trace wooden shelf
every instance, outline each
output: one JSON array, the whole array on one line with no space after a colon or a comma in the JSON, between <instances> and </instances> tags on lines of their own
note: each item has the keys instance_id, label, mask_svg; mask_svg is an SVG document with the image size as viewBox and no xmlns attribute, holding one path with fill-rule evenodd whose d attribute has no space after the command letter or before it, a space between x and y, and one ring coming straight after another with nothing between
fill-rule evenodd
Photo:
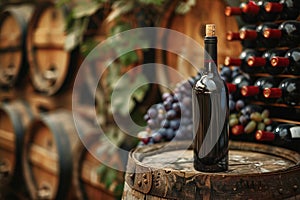
<instances>
[{"instance_id":1,"label":"wooden shelf","mask_svg":"<svg viewBox=\"0 0 300 200\"><path fill-rule=\"evenodd\" d=\"M266 73L256 73L254 74L249 74L250 76L255 77L268 77L270 76L282 78L300 78L300 75L296 75L286 74L273 75Z\"/></svg>"},{"instance_id":2,"label":"wooden shelf","mask_svg":"<svg viewBox=\"0 0 300 200\"><path fill-rule=\"evenodd\" d=\"M293 124L300 125L300 121L289 120L278 118L271 118L272 120L277 122L284 123Z\"/></svg>"},{"instance_id":3,"label":"wooden shelf","mask_svg":"<svg viewBox=\"0 0 300 200\"><path fill-rule=\"evenodd\" d=\"M284 104L277 103L267 104L263 102L257 101L252 101L251 104L261 105L262 106L266 106L270 107L271 106L276 107L289 108L293 108L300 109L300 105L295 106L291 106Z\"/></svg>"}]
</instances>

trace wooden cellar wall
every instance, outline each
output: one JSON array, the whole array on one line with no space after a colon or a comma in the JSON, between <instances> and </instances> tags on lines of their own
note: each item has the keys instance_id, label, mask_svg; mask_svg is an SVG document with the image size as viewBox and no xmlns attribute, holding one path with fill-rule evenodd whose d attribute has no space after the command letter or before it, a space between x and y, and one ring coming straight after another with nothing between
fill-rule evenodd
<instances>
[{"instance_id":1,"label":"wooden cellar wall","mask_svg":"<svg viewBox=\"0 0 300 200\"><path fill-rule=\"evenodd\" d=\"M65 64L60 57L64 51L64 43L66 39L61 24L61 20L65 20L60 15L52 14L54 26L58 25L57 29L53 29L53 35L46 35L49 30L47 18L45 24L39 24L42 30L36 31L37 25L32 22L43 17L39 15L42 10L34 12L37 7L41 9L51 5L53 9L54 1L38 0L34 1L18 0L12 0L4 3L0 2L0 20L6 8L18 8L22 11L30 13L33 20L29 23L29 18L25 18L26 30L26 37L13 38L16 37L11 33L12 40L19 41L19 45L12 42L13 48L6 49L5 42L8 38L0 38L0 54L7 51L19 52L12 57L8 57L5 61L9 66L11 62L17 66L26 68L11 86L1 85L1 77L4 73L8 78L13 72L8 66L5 72L0 69L0 107L6 104L13 106L13 112L20 112L20 116L24 117L26 122L22 128L24 133L30 130L46 140L40 144L28 136L20 143L25 144L24 149L31 150L27 154L18 152L20 157L26 155L31 158L30 162L37 163L46 170L51 171L50 175L40 171L41 179L36 179L42 183L42 178L47 177L54 182L58 180L58 169L52 168L40 162L55 164L55 156L59 157L60 152L52 157L47 155L52 155L51 146L56 145L57 141L51 137L41 128L44 118L40 117L54 112L58 119L51 122L56 125L67 126L71 124L55 112L63 110L64 114L72 112L72 88L77 71L84 58L79 52L78 48L66 53L66 59L70 59L70 64ZM203 45L203 39L201 35L201 27L205 24L214 22L218 28L219 46L218 60L221 66L226 56L238 57L243 48L239 43L226 41L226 30L238 31L240 19L225 17L224 10L227 3L222 0L197 0L196 4L187 15L174 15L175 1L168 5L156 24L161 27L168 28L184 33ZM74 157L79 160L74 166L81 170L71 177L65 178L69 180L63 186L55 184L51 186L60 191L68 190L67 194L61 191L62 199L90 199L97 197L105 199L116 199L114 192L117 184L112 184L111 188L107 188L104 184L98 181L102 178L97 175L97 171L101 163L92 156L88 154L80 142L74 137L77 133L72 126L69 131L63 133L75 146L67 156ZM35 183L29 183L17 178L17 183L0 185L0 200L2 196L9 198L25 199L47 197L52 188L46 187L35 188ZM260 101L250 100L251 104L259 105L270 110L270 115L272 120L283 123L300 124L300 105L292 106L276 103L270 104ZM182 62L178 56L168 52L157 51L144 59L153 62L159 62L173 67L188 77L195 75L195 71L187 70L188 64ZM13 131L3 117L0 121L0 127L10 127L5 130L0 129L0 154L5 151L1 148L8 147L10 158L17 154L14 145L15 136L10 135ZM143 106L147 108L159 100L159 96L164 92L164 88L155 87L149 94L156 98L146 101ZM32 69L36 60L49 68L44 75L46 79L33 77L34 72L39 77L39 72ZM86 35L95 37L100 41L108 37L106 26L100 30L92 30ZM34 119L40 120L30 127L24 106L21 102L21 111L18 108L20 100L28 104ZM89 113L92 108L78 108L85 114L87 127L97 119L91 119ZM173 80L168 74L162 74L156 79L163 79L174 86L177 80ZM271 75L264 73L250 74L250 78L253 82L260 77L267 77ZM50 66L66 68L61 71L63 75L60 80ZM288 78L300 78L300 76L282 74L274 76L281 79ZM36 49L51 52L42 54L42 56L36 56ZM23 165L19 164L17 171L23 173L30 168L22 169ZM90 141L98 140L94 133L90 133ZM8 32L18 30L17 23L15 28L7 27ZM124 174L120 173L118 181L123 181ZM18 62L20 51L24 61ZM97 143L92 147L96 149L103 144ZM168 45L172 45L172 39L165 41ZM21 162L30 163L24 156ZM215 12L209 12L211 8L216 8ZM0 168L5 171L5 166L1 164ZM29 171L25 179L30 179ZM53 49L60 53L52 53ZM4 116L1 110L0 117ZM115 155L116 160L121 159ZM27 190L26 184L30 185ZM136 16L131 16L134 20ZM83 159L82 155L87 155ZM82 153L76 156L78 152Z\"/></svg>"}]
</instances>

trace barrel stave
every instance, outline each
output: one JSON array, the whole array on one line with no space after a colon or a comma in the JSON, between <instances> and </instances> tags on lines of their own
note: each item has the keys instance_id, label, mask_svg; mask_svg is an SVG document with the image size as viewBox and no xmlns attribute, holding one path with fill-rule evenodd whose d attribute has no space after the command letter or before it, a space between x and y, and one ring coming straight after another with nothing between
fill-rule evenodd
<instances>
[{"instance_id":1,"label":"barrel stave","mask_svg":"<svg viewBox=\"0 0 300 200\"><path fill-rule=\"evenodd\" d=\"M31 123L28 129L24 140L25 144L23 154L23 161L24 163L23 170L25 177L26 184L32 199L65 199L70 193L72 179L72 160L74 147L79 141L71 113L65 110L57 110L52 112L42 114Z\"/></svg>"},{"instance_id":2,"label":"barrel stave","mask_svg":"<svg viewBox=\"0 0 300 200\"><path fill-rule=\"evenodd\" d=\"M8 6L1 12L0 17L0 58L1 62L0 67L0 85L7 87L11 87L17 85L21 80L27 71L28 63L27 65L25 46L25 40L27 32L27 26L29 18L32 12L32 6L28 5L23 5L21 6Z\"/></svg>"},{"instance_id":3,"label":"barrel stave","mask_svg":"<svg viewBox=\"0 0 300 200\"><path fill-rule=\"evenodd\" d=\"M0 185L5 186L10 184L18 186L22 181L23 174L20 172L22 167L21 156L23 144L23 139L25 130L32 119L34 114L31 108L27 102L22 100L17 100L6 103L2 103L0 107L0 167L1 181Z\"/></svg>"},{"instance_id":4,"label":"barrel stave","mask_svg":"<svg viewBox=\"0 0 300 200\"><path fill-rule=\"evenodd\" d=\"M163 144L146 146L132 151L129 157L127 168L127 173L125 179L126 184L123 195L123 199L132 199L136 192L142 194L146 197L153 196L164 199L246 199L255 199L262 197L265 199L275 199L296 198L300 193L298 189L300 173L300 154L295 152L280 148L266 145L241 142L231 142L229 154L229 170L225 172L215 173L205 173L195 171L193 167L193 151L187 148L190 143L179 142L175 142L169 145ZM147 174L151 175L150 180ZM144 190L148 187L151 190Z\"/></svg>"}]
</instances>

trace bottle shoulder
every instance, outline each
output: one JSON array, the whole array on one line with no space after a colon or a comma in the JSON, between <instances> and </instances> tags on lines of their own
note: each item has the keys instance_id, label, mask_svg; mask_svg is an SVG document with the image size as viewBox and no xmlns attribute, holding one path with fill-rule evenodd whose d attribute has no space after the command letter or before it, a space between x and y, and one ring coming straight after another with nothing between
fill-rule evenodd
<instances>
[{"instance_id":1,"label":"bottle shoulder","mask_svg":"<svg viewBox=\"0 0 300 200\"><path fill-rule=\"evenodd\" d=\"M227 90L225 81L221 79L221 77L217 74L204 74L195 84L193 88L195 90L200 93L210 93L219 92L225 89L226 90Z\"/></svg>"}]
</instances>

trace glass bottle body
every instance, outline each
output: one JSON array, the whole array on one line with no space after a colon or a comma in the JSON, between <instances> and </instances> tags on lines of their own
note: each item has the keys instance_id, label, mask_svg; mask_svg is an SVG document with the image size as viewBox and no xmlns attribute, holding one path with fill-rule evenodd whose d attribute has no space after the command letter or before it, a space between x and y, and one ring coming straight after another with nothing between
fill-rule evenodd
<instances>
[{"instance_id":1,"label":"glass bottle body","mask_svg":"<svg viewBox=\"0 0 300 200\"><path fill-rule=\"evenodd\" d=\"M212 32L208 31L204 41L206 53L205 52L204 65L205 71L201 79L197 81L193 88L192 96L193 108L194 155L194 168L199 171L210 172L217 172L226 171L228 168L228 154L229 132L229 126L228 122L229 118L229 97L227 88L225 83L221 78L216 67L217 59L217 38L214 34L214 28L212 36L209 36Z\"/></svg>"},{"instance_id":2,"label":"glass bottle body","mask_svg":"<svg viewBox=\"0 0 300 200\"><path fill-rule=\"evenodd\" d=\"M218 80L211 78L209 74L203 76L200 80L204 85L208 82L213 85L213 89L208 86L204 86L204 88L193 88L193 105L198 105L193 107L193 110L200 110L200 112L196 112L193 117L194 117L193 121L198 123L194 124L194 131L195 135L194 140L194 166L196 170L211 172L226 171L228 168L228 142L229 138L228 121L228 117L229 113L228 108L228 92L223 81ZM215 89L217 88L223 88L221 89ZM224 117L224 112L226 116Z\"/></svg>"},{"instance_id":3,"label":"glass bottle body","mask_svg":"<svg viewBox=\"0 0 300 200\"><path fill-rule=\"evenodd\" d=\"M265 98L270 99L274 99L272 100L280 103L283 103L288 105L295 106L300 104L300 79L294 78L287 78L289 79L285 79L280 83L278 88L265 88L263 92Z\"/></svg>"}]
</instances>

